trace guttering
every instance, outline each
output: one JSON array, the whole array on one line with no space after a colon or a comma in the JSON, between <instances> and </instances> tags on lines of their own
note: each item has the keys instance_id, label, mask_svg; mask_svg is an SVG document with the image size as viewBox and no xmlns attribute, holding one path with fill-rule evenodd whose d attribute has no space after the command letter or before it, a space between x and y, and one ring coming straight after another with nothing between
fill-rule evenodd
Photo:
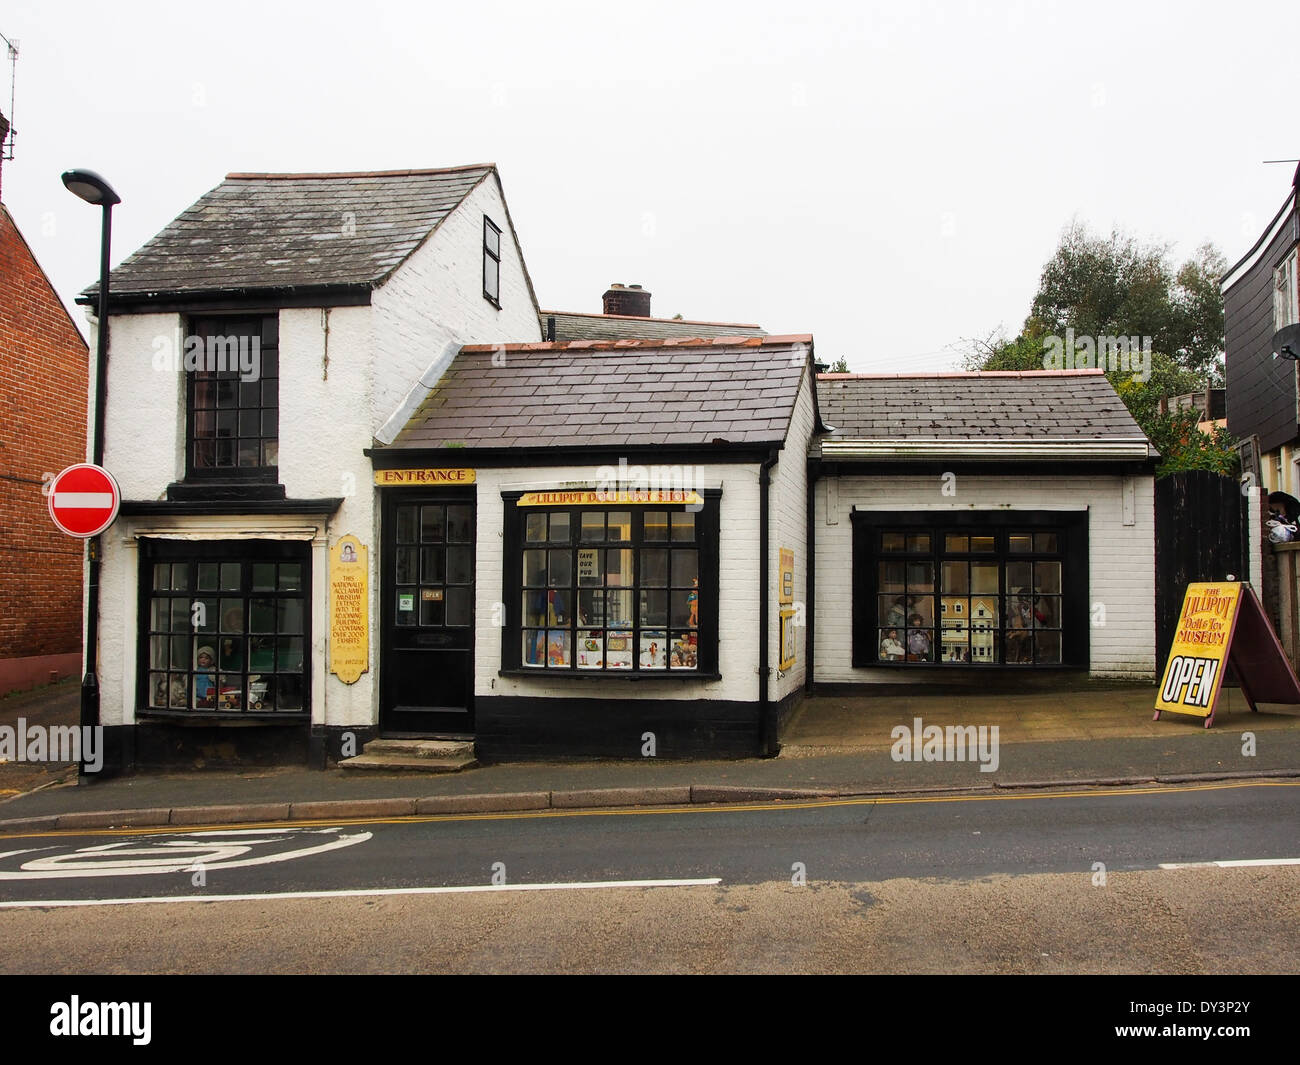
<instances>
[{"instance_id":1,"label":"guttering","mask_svg":"<svg viewBox=\"0 0 1300 1065\"><path fill-rule=\"evenodd\" d=\"M779 451L773 448L759 467L760 504L759 509L759 634L760 638L758 670L759 678L759 706L761 737L761 753L766 757L774 756L778 751L776 723L771 720L771 703L769 697L769 675L770 608L769 603L770 573L770 533L769 529L771 469L779 460Z\"/></svg>"},{"instance_id":2,"label":"guttering","mask_svg":"<svg viewBox=\"0 0 1300 1065\"><path fill-rule=\"evenodd\" d=\"M1256 265L1266 249L1273 243L1286 221L1288 212L1296 205L1296 191L1294 188L1269 225L1251 248L1222 278L1219 286L1221 294L1225 293ZM1295 222L1293 217L1292 222L1294 228Z\"/></svg>"},{"instance_id":3,"label":"guttering","mask_svg":"<svg viewBox=\"0 0 1300 1065\"><path fill-rule=\"evenodd\" d=\"M903 442L892 440L824 440L821 444L822 458L830 460L851 460L856 459L889 462L944 460L1020 461L1031 460L1065 462L1146 460L1156 455L1145 437L1119 440L1040 441L1008 440L963 441L938 439L914 439Z\"/></svg>"}]
</instances>

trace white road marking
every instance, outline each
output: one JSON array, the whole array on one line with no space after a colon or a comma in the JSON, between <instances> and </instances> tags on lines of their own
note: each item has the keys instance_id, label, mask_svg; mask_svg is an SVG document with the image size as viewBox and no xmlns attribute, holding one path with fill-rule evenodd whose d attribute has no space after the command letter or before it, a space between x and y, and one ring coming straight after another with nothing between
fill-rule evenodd
<instances>
[{"instance_id":1,"label":"white road marking","mask_svg":"<svg viewBox=\"0 0 1300 1065\"><path fill-rule=\"evenodd\" d=\"M85 508L90 509L110 509L113 504L113 497L112 493L76 492L60 491L53 494L54 507L61 509Z\"/></svg>"},{"instance_id":2,"label":"white road marking","mask_svg":"<svg viewBox=\"0 0 1300 1065\"><path fill-rule=\"evenodd\" d=\"M31 908L58 908L142 904L194 903L351 898L387 896L486 893L562 890L586 890L608 888L635 888L715 886L721 883L721 877L694 879L625 880L621 881L455 886L373 889L325 890L320 891L223 895L196 895L85 900L37 900L0 902L0 909Z\"/></svg>"},{"instance_id":3,"label":"white road marking","mask_svg":"<svg viewBox=\"0 0 1300 1065\"><path fill-rule=\"evenodd\" d=\"M1276 858L1274 859L1252 859L1181 863L1161 863L1159 868L1168 870L1198 868L1235 868L1289 866L1300 865L1300 858Z\"/></svg>"},{"instance_id":4,"label":"white road marking","mask_svg":"<svg viewBox=\"0 0 1300 1065\"><path fill-rule=\"evenodd\" d=\"M70 853L29 860L17 871L0 871L0 881L13 881L158 874L196 871L200 864L210 870L224 870L282 862L343 848L372 839L371 831L342 836L319 845L247 858L238 857L251 849L251 843L279 843L293 837L286 830L274 830L279 839L232 841L220 839L226 833L213 833L201 840L185 837L132 847L122 843L79 849ZM234 835L258 835L256 830ZM125 860L117 860L119 856L130 856Z\"/></svg>"}]
</instances>

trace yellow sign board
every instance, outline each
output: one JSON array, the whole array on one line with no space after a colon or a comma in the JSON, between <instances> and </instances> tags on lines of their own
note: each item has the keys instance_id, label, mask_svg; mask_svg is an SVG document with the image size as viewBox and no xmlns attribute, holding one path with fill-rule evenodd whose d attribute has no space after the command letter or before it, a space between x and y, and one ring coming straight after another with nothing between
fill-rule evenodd
<instances>
[{"instance_id":1,"label":"yellow sign board","mask_svg":"<svg viewBox=\"0 0 1300 1065\"><path fill-rule=\"evenodd\" d=\"M401 486L428 487L446 485L465 485L474 483L476 479L476 469L432 468L414 468L412 469L378 469L374 471L374 482L376 486L386 487Z\"/></svg>"},{"instance_id":2,"label":"yellow sign board","mask_svg":"<svg viewBox=\"0 0 1300 1065\"><path fill-rule=\"evenodd\" d=\"M1155 704L1156 712L1169 711L1207 718L1212 714L1220 687L1241 599L1241 582L1213 582L1188 584L1161 686Z\"/></svg>"},{"instance_id":3,"label":"yellow sign board","mask_svg":"<svg viewBox=\"0 0 1300 1065\"><path fill-rule=\"evenodd\" d=\"M793 667L797 659L796 621L796 611L792 609L780 609L780 656L779 669L783 672L787 671Z\"/></svg>"},{"instance_id":4,"label":"yellow sign board","mask_svg":"<svg viewBox=\"0 0 1300 1065\"><path fill-rule=\"evenodd\" d=\"M368 670L369 634L368 611L368 548L353 535L343 536L331 549L329 572L329 669L345 683L353 684Z\"/></svg>"},{"instance_id":5,"label":"yellow sign board","mask_svg":"<svg viewBox=\"0 0 1300 1065\"><path fill-rule=\"evenodd\" d=\"M620 490L612 489L575 489L524 493L518 500L517 506L553 506L675 504L702 505L703 499L696 491L669 489Z\"/></svg>"},{"instance_id":6,"label":"yellow sign board","mask_svg":"<svg viewBox=\"0 0 1300 1065\"><path fill-rule=\"evenodd\" d=\"M788 605L793 602L794 578L794 553L792 549L779 548L779 558L780 578L778 594L779 594L779 604Z\"/></svg>"}]
</instances>

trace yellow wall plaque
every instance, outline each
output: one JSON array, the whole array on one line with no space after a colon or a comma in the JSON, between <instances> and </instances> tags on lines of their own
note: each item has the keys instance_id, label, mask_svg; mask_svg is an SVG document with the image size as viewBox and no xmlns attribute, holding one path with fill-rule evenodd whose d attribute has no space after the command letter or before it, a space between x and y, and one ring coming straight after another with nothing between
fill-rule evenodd
<instances>
[{"instance_id":1,"label":"yellow wall plaque","mask_svg":"<svg viewBox=\"0 0 1300 1065\"><path fill-rule=\"evenodd\" d=\"M780 609L780 656L779 669L784 672L792 668L797 661L796 611L792 609Z\"/></svg>"},{"instance_id":2,"label":"yellow wall plaque","mask_svg":"<svg viewBox=\"0 0 1300 1065\"><path fill-rule=\"evenodd\" d=\"M343 683L354 684L368 669L368 548L354 536L348 535L339 539L330 551L329 586L330 671L335 673Z\"/></svg>"},{"instance_id":3,"label":"yellow wall plaque","mask_svg":"<svg viewBox=\"0 0 1300 1065\"><path fill-rule=\"evenodd\" d=\"M792 549L779 548L779 563L780 575L778 600L781 605L790 605L793 601L794 577L794 553Z\"/></svg>"},{"instance_id":4,"label":"yellow wall plaque","mask_svg":"<svg viewBox=\"0 0 1300 1065\"><path fill-rule=\"evenodd\" d=\"M411 469L378 469L374 471L374 482L376 486L404 486L425 487L445 485L463 485L475 483L477 471L473 469L431 468L413 468Z\"/></svg>"}]
</instances>

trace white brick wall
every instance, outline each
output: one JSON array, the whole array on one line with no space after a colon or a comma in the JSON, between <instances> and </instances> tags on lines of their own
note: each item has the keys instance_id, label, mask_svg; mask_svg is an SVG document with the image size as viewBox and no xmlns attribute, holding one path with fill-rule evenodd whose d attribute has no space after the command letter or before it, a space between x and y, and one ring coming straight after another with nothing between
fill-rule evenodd
<instances>
[{"instance_id":1,"label":"white brick wall","mask_svg":"<svg viewBox=\"0 0 1300 1065\"><path fill-rule=\"evenodd\" d=\"M775 680L771 689L771 697L778 701L804 684L807 670L806 626L796 628L796 662L788 672L780 673L780 577L779 550L783 547L794 551L794 600L797 617L802 612L807 588L806 514L807 450L814 422L814 411L812 395L813 375L806 370L798 395L785 447L773 472L770 501L772 533L770 543L772 621L769 656Z\"/></svg>"},{"instance_id":2,"label":"white brick wall","mask_svg":"<svg viewBox=\"0 0 1300 1065\"><path fill-rule=\"evenodd\" d=\"M374 343L369 356L376 361L371 416L375 428L383 424L449 341L456 343L534 342L542 340L537 307L529 289L521 254L512 236L498 182L490 174L443 222L432 238L416 251L374 296ZM502 230L499 310L482 295L483 219L485 214Z\"/></svg>"},{"instance_id":3,"label":"white brick wall","mask_svg":"<svg viewBox=\"0 0 1300 1065\"><path fill-rule=\"evenodd\" d=\"M941 498L938 477L901 474L896 476L823 478L816 484L816 552L815 681L822 682L893 683L906 680L921 683L943 680L938 671L854 668L852 664L852 589L849 577L852 561L852 510L1088 510L1090 609L1099 603L1105 607L1105 625L1090 628L1090 671L1093 675L1150 678L1155 674L1154 565L1154 482L1150 476L1134 478L1135 525L1123 525L1123 478L1119 476L1072 476L1057 469L1039 476L1006 478L957 475L957 497ZM829 516L835 524L828 524L827 500L837 495L838 501Z\"/></svg>"},{"instance_id":4,"label":"white brick wall","mask_svg":"<svg viewBox=\"0 0 1300 1065\"><path fill-rule=\"evenodd\" d=\"M372 306L288 309L279 312L280 401L278 466L289 498L345 498L337 514L322 527L299 519L121 519L106 537L102 584L100 655L103 723L132 723L135 713L138 565L136 538L144 534L220 540L255 535L311 540L314 544L312 720L333 725L365 725L376 721L379 642L378 511L370 462L364 454L378 429L448 342L538 341L541 331L518 246L511 233L498 181L489 175L372 297ZM160 351L183 351L184 318L177 314L146 314L112 318L105 462L130 500L161 500L168 484L185 477L185 379L177 370L156 368ZM345 685L327 672L327 547L349 532L370 547L371 668L355 685ZM482 296L482 220L485 212L502 230L501 310Z\"/></svg>"},{"instance_id":5,"label":"white brick wall","mask_svg":"<svg viewBox=\"0 0 1300 1065\"><path fill-rule=\"evenodd\" d=\"M596 481L597 466L579 466L530 469L479 469L477 483L475 691L478 696L501 695L586 698L721 699L754 702L758 696L756 643L758 638L758 469L756 465L699 466L700 488L721 488L719 671L723 680L710 682L597 679L550 680L545 678L500 677L502 629L494 623L502 597L503 549L503 490L541 490L566 482Z\"/></svg>"}]
</instances>

